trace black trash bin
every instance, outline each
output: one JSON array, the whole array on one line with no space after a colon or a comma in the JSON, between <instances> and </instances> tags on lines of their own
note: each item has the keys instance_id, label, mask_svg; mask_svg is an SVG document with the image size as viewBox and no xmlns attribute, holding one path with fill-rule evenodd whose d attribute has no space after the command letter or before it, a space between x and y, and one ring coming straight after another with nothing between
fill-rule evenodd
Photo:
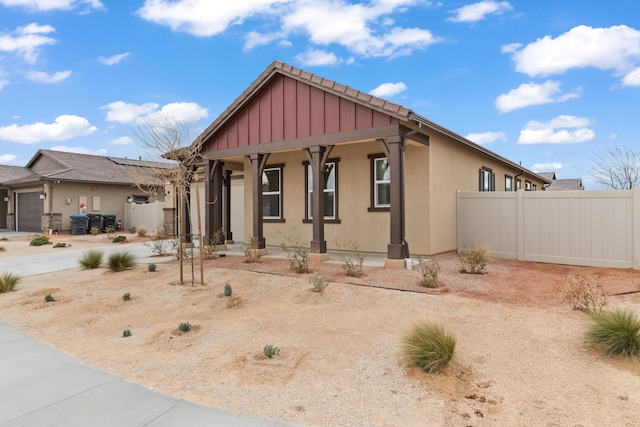
<instances>
[{"instance_id":1,"label":"black trash bin","mask_svg":"<svg viewBox=\"0 0 640 427\"><path fill-rule=\"evenodd\" d=\"M91 229L95 227L96 228L100 231L102 228L102 214L87 214L88 218L88 226L87 233L90 233Z\"/></svg>"},{"instance_id":2,"label":"black trash bin","mask_svg":"<svg viewBox=\"0 0 640 427\"><path fill-rule=\"evenodd\" d=\"M87 232L88 220L88 216L83 214L76 215L70 215L71 225L71 235L79 235L86 234Z\"/></svg>"},{"instance_id":3,"label":"black trash bin","mask_svg":"<svg viewBox=\"0 0 640 427\"><path fill-rule=\"evenodd\" d=\"M103 218L102 225L103 229L102 227L103 232L106 232L106 229L109 228L116 229L116 215L114 214L105 214L101 217Z\"/></svg>"}]
</instances>

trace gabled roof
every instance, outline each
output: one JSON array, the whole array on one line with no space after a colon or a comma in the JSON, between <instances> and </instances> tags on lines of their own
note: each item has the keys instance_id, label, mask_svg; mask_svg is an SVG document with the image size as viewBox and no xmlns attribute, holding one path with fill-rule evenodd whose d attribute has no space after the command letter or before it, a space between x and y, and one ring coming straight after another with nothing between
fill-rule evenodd
<instances>
[{"instance_id":1,"label":"gabled roof","mask_svg":"<svg viewBox=\"0 0 640 427\"><path fill-rule=\"evenodd\" d=\"M549 184L551 180L537 174L508 159L501 156L415 113L411 110L402 106L360 91L294 67L279 61L274 61L267 68L232 104L201 133L193 144L200 144L224 127L226 123L232 119L234 115L250 102L277 74L299 81L326 92L387 115L403 122L441 133L468 147L531 176L535 176Z\"/></svg>"},{"instance_id":2,"label":"gabled roof","mask_svg":"<svg viewBox=\"0 0 640 427\"><path fill-rule=\"evenodd\" d=\"M550 181L554 180L556 179L556 175L555 172L540 172L537 174L545 178Z\"/></svg>"},{"instance_id":3,"label":"gabled roof","mask_svg":"<svg viewBox=\"0 0 640 427\"><path fill-rule=\"evenodd\" d=\"M580 178L574 179L561 179L553 180L551 184L545 188L545 191L565 191L584 190L584 187Z\"/></svg>"},{"instance_id":4,"label":"gabled roof","mask_svg":"<svg viewBox=\"0 0 640 427\"><path fill-rule=\"evenodd\" d=\"M23 167L18 166L0 165L0 185L7 181L18 179L34 175L33 173L27 169Z\"/></svg>"},{"instance_id":5,"label":"gabled roof","mask_svg":"<svg viewBox=\"0 0 640 427\"><path fill-rule=\"evenodd\" d=\"M118 184L133 184L138 183L149 184L157 182L155 175L158 169L167 169L173 167L171 163L158 162L92 155L49 150L39 150L24 168L20 168L22 173L0 180L3 185L13 185L37 181L48 181L53 180L77 182L88 182ZM39 170L38 166L40 162L47 164L46 170Z\"/></svg>"}]
</instances>

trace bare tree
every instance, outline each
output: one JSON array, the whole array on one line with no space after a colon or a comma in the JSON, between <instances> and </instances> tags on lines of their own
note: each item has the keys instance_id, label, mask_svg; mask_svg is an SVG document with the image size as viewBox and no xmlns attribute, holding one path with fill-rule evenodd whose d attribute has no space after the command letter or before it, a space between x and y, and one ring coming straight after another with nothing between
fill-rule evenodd
<instances>
[{"instance_id":1,"label":"bare tree","mask_svg":"<svg viewBox=\"0 0 640 427\"><path fill-rule=\"evenodd\" d=\"M161 157L173 161L171 168L161 167L155 168L153 172L157 179L165 183L171 183L176 190L178 204L176 208L178 245L178 257L180 261L180 283L183 283L183 264L186 257L184 253L184 246L188 239L182 224L190 223L189 203L186 202L189 194L188 188L195 182L195 188L197 193L198 166L201 162L200 154L201 144L194 129L186 124L166 119L159 123L147 122L134 130L134 137L147 154L145 157L157 158ZM146 185L137 185L142 192L159 190ZM203 282L202 250L200 250L200 281ZM193 286L193 256L191 256L192 280ZM199 240L202 246L201 230L198 230Z\"/></svg>"},{"instance_id":2,"label":"bare tree","mask_svg":"<svg viewBox=\"0 0 640 427\"><path fill-rule=\"evenodd\" d=\"M640 186L640 151L635 151L628 147L616 145L608 149L606 155L597 155L592 159L594 163L595 169L593 176L596 182L608 188L617 190L624 189L630 189Z\"/></svg>"}]
</instances>

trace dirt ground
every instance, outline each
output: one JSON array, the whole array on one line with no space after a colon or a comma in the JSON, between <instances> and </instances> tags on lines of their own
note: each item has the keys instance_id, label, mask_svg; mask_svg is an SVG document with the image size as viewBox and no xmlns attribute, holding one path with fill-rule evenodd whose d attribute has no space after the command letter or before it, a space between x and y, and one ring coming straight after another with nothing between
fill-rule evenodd
<instances>
[{"instance_id":1,"label":"dirt ground","mask_svg":"<svg viewBox=\"0 0 640 427\"><path fill-rule=\"evenodd\" d=\"M158 264L156 272L148 272L145 264L117 274L104 269L67 271L23 278L15 292L0 295L0 319L96 367L147 387L202 404L236 412L312 426L568 426L640 426L640 368L638 360L602 356L582 338L590 320L584 313L572 310L557 292L567 274L600 275L611 307L628 307L640 312L640 271L575 267L492 259L485 275L460 275L456 254L448 253L433 257L442 267L439 289L423 288L418 272L365 267L364 278L347 278L339 263L314 264L313 269L330 282L324 293L312 293L307 274L290 273L286 260L265 259L250 265L239 255L205 261L205 283L200 285L198 265L194 266L196 281L192 287L190 261L184 267L185 284L179 285L179 261ZM414 321L437 320L458 338L453 361L439 373L427 374L413 367L400 353L401 338ZM0 242L0 257L54 250L51 246L33 248L25 239ZM54 240L72 242L71 250L110 243L101 236L53 236ZM268 360L262 353L266 344L278 346L279 354ZM179 332L178 325L186 321L193 326L188 333ZM233 295L229 298L222 295L225 283L232 285ZM44 295L52 294L57 301L46 304ZM126 328L132 332L130 338L121 337ZM122 301L123 293L130 293L131 301ZM127 234L127 241L140 239Z\"/></svg>"}]
</instances>

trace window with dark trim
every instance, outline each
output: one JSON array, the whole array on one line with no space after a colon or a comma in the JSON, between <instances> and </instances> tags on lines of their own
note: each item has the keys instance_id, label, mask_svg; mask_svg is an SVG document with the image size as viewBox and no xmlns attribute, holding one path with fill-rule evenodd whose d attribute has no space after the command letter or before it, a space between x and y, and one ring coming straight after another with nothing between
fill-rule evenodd
<instances>
[{"instance_id":1,"label":"window with dark trim","mask_svg":"<svg viewBox=\"0 0 640 427\"><path fill-rule=\"evenodd\" d=\"M370 160L370 168L371 172L370 179L370 200L371 198L369 211L390 211L390 166L388 160L384 154L373 154L368 156Z\"/></svg>"},{"instance_id":2,"label":"window with dark trim","mask_svg":"<svg viewBox=\"0 0 640 427\"><path fill-rule=\"evenodd\" d=\"M333 223L331 222L339 223L338 208L338 166L339 158L328 159L325 165L324 176L324 216L325 222ZM311 165L306 160L303 164L305 168L305 193L306 197L305 206L305 218L302 222L312 222L313 216L313 207L312 203L313 195L313 175Z\"/></svg>"},{"instance_id":3,"label":"window with dark trim","mask_svg":"<svg viewBox=\"0 0 640 427\"><path fill-rule=\"evenodd\" d=\"M527 180L525 180L525 191L531 191L531 182Z\"/></svg>"},{"instance_id":4,"label":"window with dark trim","mask_svg":"<svg viewBox=\"0 0 640 427\"><path fill-rule=\"evenodd\" d=\"M532 184L532 191L537 191L537 186L536 184Z\"/></svg>"},{"instance_id":5,"label":"window with dark trim","mask_svg":"<svg viewBox=\"0 0 640 427\"><path fill-rule=\"evenodd\" d=\"M490 191L495 191L495 175L490 168L482 167L479 171L479 191L485 192Z\"/></svg>"},{"instance_id":6,"label":"window with dark trim","mask_svg":"<svg viewBox=\"0 0 640 427\"><path fill-rule=\"evenodd\" d=\"M516 190L521 190L522 186L521 183L522 183L521 179L516 179Z\"/></svg>"},{"instance_id":7,"label":"window with dark trim","mask_svg":"<svg viewBox=\"0 0 640 427\"><path fill-rule=\"evenodd\" d=\"M263 209L263 219L268 222L270 220L280 221L283 220L282 209L282 170L284 165L272 165L270 166L266 166L262 174L262 187Z\"/></svg>"},{"instance_id":8,"label":"window with dark trim","mask_svg":"<svg viewBox=\"0 0 640 427\"><path fill-rule=\"evenodd\" d=\"M513 177L509 175L505 175L505 191L513 191Z\"/></svg>"}]
</instances>

